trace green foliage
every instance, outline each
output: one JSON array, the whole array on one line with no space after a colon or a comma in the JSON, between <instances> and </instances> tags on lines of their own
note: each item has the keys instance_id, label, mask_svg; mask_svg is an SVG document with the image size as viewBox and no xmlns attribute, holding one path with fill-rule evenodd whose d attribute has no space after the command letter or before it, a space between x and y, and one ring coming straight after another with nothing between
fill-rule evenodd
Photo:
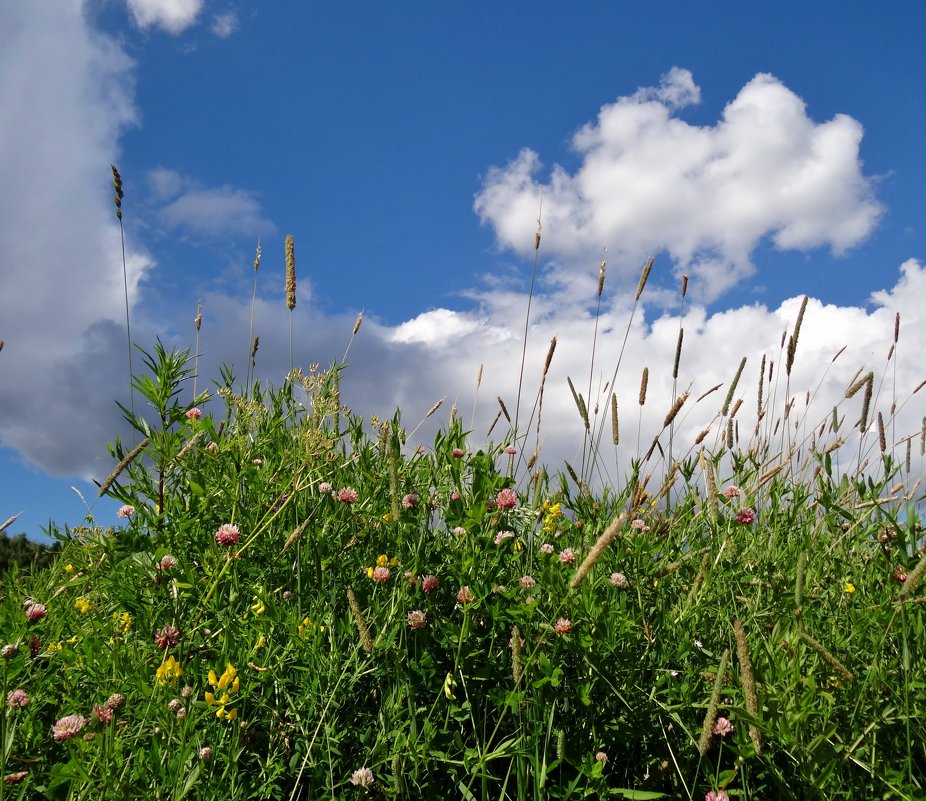
<instances>
[{"instance_id":1,"label":"green foliage","mask_svg":"<svg viewBox=\"0 0 926 801\"><path fill-rule=\"evenodd\" d=\"M20 570L39 570L47 567L53 563L56 554L60 549L60 544L56 543L49 546L28 540L25 534L16 535L10 539L5 532L0 532L0 576L13 568Z\"/></svg>"},{"instance_id":2,"label":"green foliage","mask_svg":"<svg viewBox=\"0 0 926 801\"><path fill-rule=\"evenodd\" d=\"M0 595L0 643L12 646L0 662L3 698L18 688L29 694L28 706L3 706L0 774L29 773L18 785L0 783L0 798L313 799L317 798L618 799L699 798L717 788L738 799L923 798L926 737L923 599L898 602L897 566L913 571L921 535L913 511L881 502L893 468L865 481L836 478L827 459L811 482L769 469L747 454L710 460L712 472L739 485L740 495L705 497L696 459L680 464L681 489L655 498L646 494L638 462L626 486L592 493L560 475L515 481L502 445L468 453L468 435L456 416L426 450L410 446L399 415L365 422L339 404L339 368L292 372L279 389L255 383L242 393L227 370L210 402L222 408L203 415L180 401L190 357L157 346L133 386L149 406L142 413L122 412L147 445L110 485L109 493L134 509L117 528L72 531L48 571L6 576ZM609 522L626 507L629 520L576 589L569 583ZM733 621L742 621L754 683L752 711L743 664L734 657L718 681L722 653L737 653ZM732 722L732 733L710 736L703 758L697 745L714 712ZM68 714L86 718L76 737L55 740L51 728ZM47 606L47 615L30 620L28 600ZM758 512L752 523L737 518L746 506ZM128 451L115 442L112 456L123 461Z\"/></svg>"}]
</instances>

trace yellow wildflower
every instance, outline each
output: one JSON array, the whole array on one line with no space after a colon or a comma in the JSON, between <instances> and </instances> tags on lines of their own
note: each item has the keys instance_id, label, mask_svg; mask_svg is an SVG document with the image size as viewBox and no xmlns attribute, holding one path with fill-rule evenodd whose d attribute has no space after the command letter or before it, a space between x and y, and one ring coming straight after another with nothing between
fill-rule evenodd
<instances>
[{"instance_id":1,"label":"yellow wildflower","mask_svg":"<svg viewBox=\"0 0 926 801\"><path fill-rule=\"evenodd\" d=\"M76 571L76 567L75 569L74 565L70 563L66 565L64 569L66 573L70 574L74 574Z\"/></svg>"},{"instance_id":2,"label":"yellow wildflower","mask_svg":"<svg viewBox=\"0 0 926 801\"><path fill-rule=\"evenodd\" d=\"M376 558L376 566L381 567L388 566L389 558L387 554L382 554Z\"/></svg>"},{"instance_id":3,"label":"yellow wildflower","mask_svg":"<svg viewBox=\"0 0 926 801\"><path fill-rule=\"evenodd\" d=\"M75 600L74 606L77 611L81 614L86 614L91 610L91 606L87 599L83 597L80 597Z\"/></svg>"},{"instance_id":4,"label":"yellow wildflower","mask_svg":"<svg viewBox=\"0 0 926 801\"><path fill-rule=\"evenodd\" d=\"M255 603L251 605L250 609L255 615L260 616L264 615L266 608L265 604L258 598Z\"/></svg>"},{"instance_id":5,"label":"yellow wildflower","mask_svg":"<svg viewBox=\"0 0 926 801\"><path fill-rule=\"evenodd\" d=\"M121 629L122 634L128 633L132 627L132 616L127 612L114 612L112 616L117 625L117 627Z\"/></svg>"},{"instance_id":6,"label":"yellow wildflower","mask_svg":"<svg viewBox=\"0 0 926 801\"><path fill-rule=\"evenodd\" d=\"M265 636L261 635L258 639L255 646L255 650L259 650L265 647L267 641Z\"/></svg>"},{"instance_id":7,"label":"yellow wildflower","mask_svg":"<svg viewBox=\"0 0 926 801\"><path fill-rule=\"evenodd\" d=\"M366 574L368 578L372 578L374 572L374 568L372 567L367 567L366 570Z\"/></svg>"},{"instance_id":8,"label":"yellow wildflower","mask_svg":"<svg viewBox=\"0 0 926 801\"><path fill-rule=\"evenodd\" d=\"M217 691L221 693L218 698L213 691L204 692L204 697L208 706L218 706L216 713L217 718L232 721L237 717L237 708L226 709L231 700L231 696L237 693L240 688L240 682L237 671L231 663L227 663L226 669L221 676L217 676L214 670L210 670L208 676L208 683Z\"/></svg>"},{"instance_id":9,"label":"yellow wildflower","mask_svg":"<svg viewBox=\"0 0 926 801\"><path fill-rule=\"evenodd\" d=\"M849 594L855 593L856 588L852 582L846 582L844 586L844 591Z\"/></svg>"},{"instance_id":10,"label":"yellow wildflower","mask_svg":"<svg viewBox=\"0 0 926 801\"><path fill-rule=\"evenodd\" d=\"M312 623L309 617L305 617L302 622L298 627L298 635L301 639L307 631L317 630L320 632L325 632L325 627L321 625L317 625Z\"/></svg>"},{"instance_id":11,"label":"yellow wildflower","mask_svg":"<svg viewBox=\"0 0 926 801\"><path fill-rule=\"evenodd\" d=\"M563 516L561 505L559 502L551 504L549 501L544 501L541 508L544 513L544 517L542 527L543 531L549 533L556 530L558 522Z\"/></svg>"},{"instance_id":12,"label":"yellow wildflower","mask_svg":"<svg viewBox=\"0 0 926 801\"><path fill-rule=\"evenodd\" d=\"M47 646L47 652L50 653L60 652L63 648L62 643L58 642L49 642Z\"/></svg>"},{"instance_id":13,"label":"yellow wildflower","mask_svg":"<svg viewBox=\"0 0 926 801\"><path fill-rule=\"evenodd\" d=\"M156 671L156 678L157 682L160 686L164 686L168 684L174 685L181 676L183 672L182 668L173 655L171 655L163 662Z\"/></svg>"}]
</instances>

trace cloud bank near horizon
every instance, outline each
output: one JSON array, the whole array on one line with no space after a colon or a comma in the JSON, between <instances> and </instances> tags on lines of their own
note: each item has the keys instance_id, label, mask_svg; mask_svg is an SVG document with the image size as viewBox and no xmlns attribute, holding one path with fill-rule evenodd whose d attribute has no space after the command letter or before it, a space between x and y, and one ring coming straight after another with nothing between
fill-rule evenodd
<instances>
[{"instance_id":1,"label":"cloud bank near horizon","mask_svg":"<svg viewBox=\"0 0 926 801\"><path fill-rule=\"evenodd\" d=\"M573 176L556 168L544 190L544 249L562 265L627 229L639 233L620 251L612 245L598 329L595 368L591 368L595 274L569 276L572 285L590 290L563 292L556 266L533 300L521 418L528 421L549 341L558 337L543 406L542 457L552 467L581 453L582 428L565 380L569 376L603 420L625 329L631 330L615 385L621 414L623 453L635 453L638 420L644 451L672 401L671 373L680 322L685 330L678 391L691 387L692 401L680 415L677 443L690 442L712 419L723 398L693 399L715 384L729 382L743 356L749 361L737 395L745 399L741 430L752 430L748 416L762 355L780 364L782 332L795 323L799 295L773 308L750 304L713 313L705 302L750 271L749 255L759 237L772 236L779 247L852 247L867 236L881 211L857 160L861 127L847 116L813 124L799 98L770 76L758 76L743 88L715 127L696 129L676 117L699 94L691 74L674 69L661 85L615 101L574 137L584 163ZM7 4L0 9L0 103L9 112L0 126L1 180L0 247L8 259L0 300L0 409L0 442L51 475L102 478L112 465L103 444L122 431L114 400L128 404L121 251L106 175L121 133L139 122L132 89L133 64L118 43L93 30L74 5L62 18L59 6ZM497 411L496 394L512 408L518 389L526 294L485 283L468 293L473 310L431 309L392 327L369 314L351 350L343 396L357 413L386 416L399 406L410 430L439 397L448 400L432 422L445 421L454 401L469 423L477 372L485 365L472 423L478 440ZM901 265L899 280L872 296L871 308L834 306L810 299L789 388L793 397L815 394L808 427L840 408L855 408L842 397L858 366L886 377L875 403L886 417L896 394L898 410L891 427L892 442L920 430L919 416L905 399L922 378L918 355L926 346L920 299L926 294L926 268L913 258ZM523 154L514 164L490 172L476 207L505 248L531 236L536 215L537 156ZM242 210L270 231L273 225L254 193L225 186L214 190L163 166L151 174L151 190L162 199L160 225L176 225L170 205L198 193L210 201L191 232L208 236ZM663 250L692 271L692 304L679 319L645 297L632 323L623 294L611 290L633 266L633 281L646 252ZM203 375L212 379L222 363L246 365L250 286L237 297L218 291L204 297ZM169 345L192 346L190 298L172 319L146 316L143 278L157 275L154 259L139 246L127 254L134 341L150 345L158 335ZM343 353L357 310L325 316L301 295L296 311L297 363L331 363ZM278 382L289 368L288 321L280 298L259 296L255 317L260 375ZM196 19L200 2L139 3L136 7L161 8L165 19ZM650 367L650 400L641 411L635 403L642 367ZM903 333L890 363L886 361L898 312ZM633 196L608 190L616 184L635 187ZM775 402L784 408L784 384L779 380ZM260 278L282 287L282 275ZM521 450L534 449L533 429ZM41 54L60 54L54 67ZM757 187L771 180L768 198ZM283 242L264 241L265 252Z\"/></svg>"}]
</instances>

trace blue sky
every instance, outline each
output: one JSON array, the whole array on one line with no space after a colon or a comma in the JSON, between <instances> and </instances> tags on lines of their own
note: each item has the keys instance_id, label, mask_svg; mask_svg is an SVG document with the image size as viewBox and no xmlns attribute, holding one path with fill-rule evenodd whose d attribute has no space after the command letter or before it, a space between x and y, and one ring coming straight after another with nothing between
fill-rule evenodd
<instances>
[{"instance_id":1,"label":"blue sky","mask_svg":"<svg viewBox=\"0 0 926 801\"><path fill-rule=\"evenodd\" d=\"M134 339L190 346L196 302L202 298L207 371L229 361L244 369L254 246L263 242L257 322L263 376L278 381L288 365L288 320L282 302L283 236L295 235L299 283L297 359L327 363L341 354L358 311L366 316L348 371L353 408L387 415L396 404L413 421L444 395L469 410L479 364L487 365L482 410L491 420L493 395L514 396L540 188L545 193L540 280L526 374L538 373L551 336L559 338L544 451L552 461L572 457L580 437L564 377L587 376L592 306L602 248L608 248L600 386L646 255L658 257L617 390L633 395L643 363L656 375L670 371L679 320L677 285L683 271L692 276L681 381L696 393L730 377L743 354L755 372L764 353L774 359L803 294L811 296L792 392L802 379L825 417L860 365L893 376L880 400L903 407L891 424L897 441L919 429L923 395L903 403L924 375L919 354L926 343L919 307L926 287L926 250L920 200L926 180L925 11L922 4L814 3L405 3L213 2L209 0L53 0L0 7L0 246L5 257L0 292L0 520L22 513L9 531L37 536L49 519L74 524L86 513L72 485L92 501L94 486L112 467L103 443L122 430L114 400L126 400L122 271L109 185L110 160L123 172ZM899 312L903 331L893 365L884 362ZM821 385L819 368L844 344L851 346ZM112 503L92 507L99 523L114 523ZM710 422L713 408L686 419L693 432ZM643 427L665 414L654 406Z\"/></svg>"}]
</instances>

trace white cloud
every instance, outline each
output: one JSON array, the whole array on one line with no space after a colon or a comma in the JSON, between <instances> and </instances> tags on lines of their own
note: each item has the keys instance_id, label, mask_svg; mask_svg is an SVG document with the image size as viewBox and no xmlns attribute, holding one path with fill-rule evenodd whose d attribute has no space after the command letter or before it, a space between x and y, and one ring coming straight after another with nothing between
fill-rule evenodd
<instances>
[{"instance_id":1,"label":"white cloud","mask_svg":"<svg viewBox=\"0 0 926 801\"><path fill-rule=\"evenodd\" d=\"M6 262L0 278L0 336L6 340L0 363L0 443L18 450L30 460L63 474L87 469L95 456L105 455L103 444L112 427L113 398L126 396L109 380L117 364L124 371L126 348L124 336L124 292L120 236L112 202L110 162L118 158L115 144L126 127L134 123L132 62L114 41L88 29L80 3L0 3L0 152L0 249ZM152 262L130 244L127 259L129 301L134 305L139 295L139 284Z\"/></svg>"},{"instance_id":2,"label":"white cloud","mask_svg":"<svg viewBox=\"0 0 926 801\"><path fill-rule=\"evenodd\" d=\"M834 406L845 419L839 435L848 437L841 467L856 465L859 452L877 462L877 435L872 428L861 442L854 427L860 413L861 395L847 401L843 395L859 369L875 371L877 392L872 407L872 421L879 410L887 422L888 445L901 461L905 454L904 437L916 434L914 474L923 474L924 465L918 454L922 401L908 402L911 392L926 376L919 354L926 348L926 321L919 300L926 292L926 267L913 259L903 263L898 281L873 296L871 308L830 305L812 297L808 302L790 379L786 378L782 333L792 333L802 297L792 297L774 308L751 304L712 314L701 304L688 308L682 321L685 331L677 391L690 388L691 396L678 418L673 456L691 455L695 438L705 426L711 429L704 446L716 447L725 429L716 416L743 355L748 362L733 398L744 400L736 418L742 448L746 448L756 426L758 376L763 355L773 364L771 381L762 387L766 412L760 429L776 451L787 440L800 444L800 459L807 455L813 431L830 419ZM623 298L606 291L599 324L595 366L588 392L594 319L580 303L565 302L557 295L535 296L520 413L521 430L528 433L521 449L529 453L536 444L536 416L532 414L544 360L553 335L558 342L546 383L541 430L542 460L555 471L566 458L578 469L581 463L582 427L567 385L567 376L586 399L594 421L604 426L598 482L622 483L631 458L647 451L671 404L672 370L680 320L675 314L651 318L640 312L632 323L615 384L621 422L621 443L615 453L610 441L609 392L602 389L612 378L629 320ZM513 416L518 387L526 296L487 289L472 293L481 304L474 313L437 309L391 327L368 315L350 351L349 366L343 374L342 400L358 414L388 416L399 406L407 429L412 430L437 399L448 400L408 445L427 444L436 425L447 423L450 407L456 402L478 448L498 407L495 397L501 395ZM246 366L249 302L216 293L205 298L201 346L206 353L203 370L211 376L224 363ZM302 304L296 308L296 363L329 363L343 354L354 320L353 312L329 318ZM254 325L261 342L257 358L259 372L277 384L289 367L288 321L279 298L258 302ZM774 428L790 398L795 399L788 436ZM642 410L636 401L642 368L650 373L648 399ZM901 318L900 340L888 363L897 313ZM695 399L717 383L722 389L696 404ZM648 466L662 476L658 450ZM478 395L474 387L481 364L484 368ZM504 424L492 433L497 442L505 433Z\"/></svg>"},{"instance_id":3,"label":"white cloud","mask_svg":"<svg viewBox=\"0 0 926 801\"><path fill-rule=\"evenodd\" d=\"M582 126L571 141L582 162L573 173L556 164L543 180L539 155L526 147L507 167L490 169L474 205L483 222L493 226L500 245L525 254L533 247L532 236L543 190L543 254L567 265L585 263L606 245L612 267L627 274L634 273L649 254L667 250L677 267L699 278L693 285L705 301L715 298L755 270L749 256L766 236L779 248L805 250L828 245L836 255L866 239L882 213L873 195L871 179L863 175L859 155L863 127L845 114L819 124L808 116L803 101L773 76L761 73L742 88L714 126L699 127L683 121L677 113L700 100L700 92L689 71L673 67L658 88L644 88L602 108L596 121Z\"/></svg>"},{"instance_id":4,"label":"white cloud","mask_svg":"<svg viewBox=\"0 0 926 801\"><path fill-rule=\"evenodd\" d=\"M136 24L142 28L157 26L172 34L178 34L194 24L204 4L204 0L127 0L129 8Z\"/></svg>"},{"instance_id":5,"label":"white cloud","mask_svg":"<svg viewBox=\"0 0 926 801\"><path fill-rule=\"evenodd\" d=\"M149 172L148 181L153 200L160 204L156 214L161 223L170 228L183 230L199 235L213 237L231 233L255 237L276 231L274 223L263 214L261 205L255 193L227 185L216 187L204 187L196 181L169 169L161 168Z\"/></svg>"},{"instance_id":6,"label":"white cloud","mask_svg":"<svg viewBox=\"0 0 926 801\"><path fill-rule=\"evenodd\" d=\"M213 34L220 38L228 38L237 28L239 23L237 14L233 11L214 15L211 28Z\"/></svg>"}]
</instances>

